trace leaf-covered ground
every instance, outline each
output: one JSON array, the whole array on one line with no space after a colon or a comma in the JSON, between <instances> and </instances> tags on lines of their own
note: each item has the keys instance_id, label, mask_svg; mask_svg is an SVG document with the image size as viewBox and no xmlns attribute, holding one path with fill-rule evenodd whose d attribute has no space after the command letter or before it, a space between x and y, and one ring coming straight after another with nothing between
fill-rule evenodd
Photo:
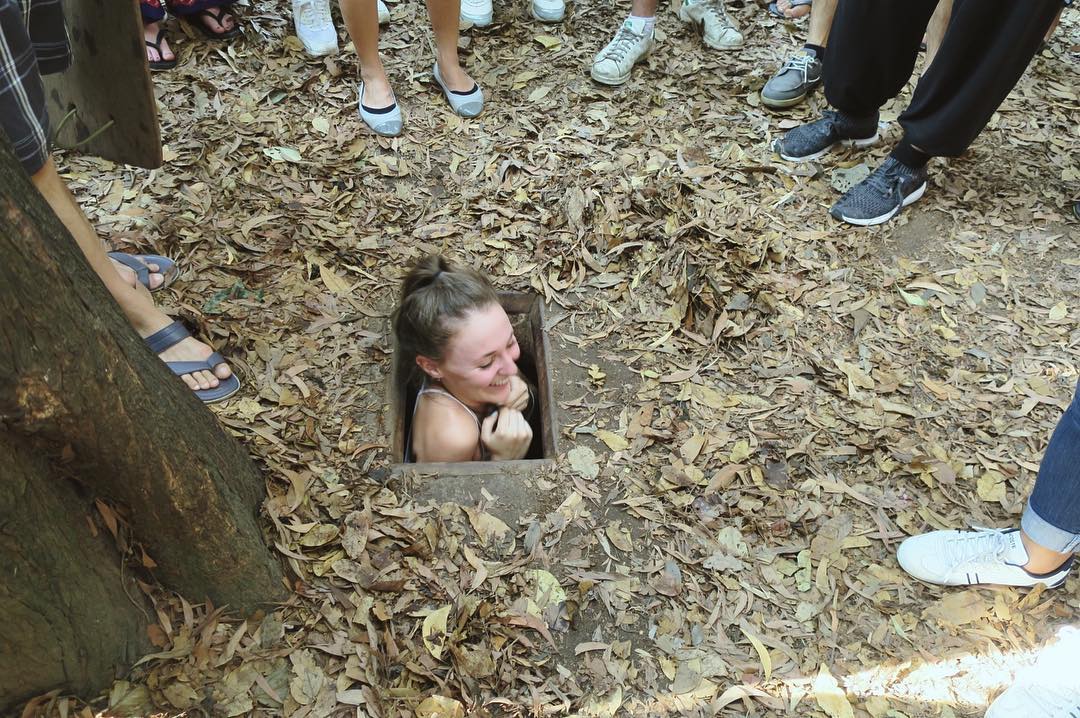
<instances>
[{"instance_id":1,"label":"leaf-covered ground","mask_svg":"<svg viewBox=\"0 0 1080 718\"><path fill-rule=\"evenodd\" d=\"M381 46L408 125L401 139L376 139L355 117L355 54L310 61L293 36L287 3L277 0L247 9L245 41L213 48L173 31L181 66L156 76L166 167L150 172L68 155L64 171L101 233L119 247L151 248L182 259L186 274L164 301L213 339L245 380L243 394L215 412L265 466L267 534L296 575L294 599L246 621L157 592L156 656L136 668L92 708L118 714L354 716L501 715L666 716L976 716L1033 648L1077 614L1080 580L1046 593L994 588L926 588L902 574L893 556L902 537L933 528L1016 524L1046 442L1078 379L1080 264L1070 202L1080 188L1076 19L1069 17L964 158L934 161L928 195L889 226L867 230L843 227L827 217L835 170L882 159L886 147L799 166L779 163L767 148L772 137L823 108L822 94L784 116L764 111L755 93L806 28L771 19L755 4L732 7L748 45L734 54L713 52L665 6L656 49L625 87L610 90L588 79L588 62L626 9L592 1L574 3L563 25L543 26L527 17L525 3L496 4L496 25L463 33L464 61L490 98L482 118L466 122L452 115L431 81L431 35L421 3L398 1ZM429 477L392 472L387 321L403 266L429 250L484 268L503 289L536 291L546 299L561 455L557 465L527 476ZM89 715L90 706L54 697L48 712ZM893 141L904 97L883 110Z\"/></svg>"}]
</instances>

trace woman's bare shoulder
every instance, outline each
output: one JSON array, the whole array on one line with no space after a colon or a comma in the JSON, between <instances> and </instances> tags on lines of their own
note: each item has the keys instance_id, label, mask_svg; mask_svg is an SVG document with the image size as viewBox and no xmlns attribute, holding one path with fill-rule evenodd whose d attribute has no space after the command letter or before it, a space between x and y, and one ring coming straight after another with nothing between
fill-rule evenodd
<instances>
[{"instance_id":1,"label":"woman's bare shoulder","mask_svg":"<svg viewBox=\"0 0 1080 718\"><path fill-rule=\"evenodd\" d=\"M475 459L479 440L479 432L474 415L457 401L447 396L435 392L424 395L423 400L415 415L412 430L413 449L418 461L433 462L468 461Z\"/></svg>"}]
</instances>

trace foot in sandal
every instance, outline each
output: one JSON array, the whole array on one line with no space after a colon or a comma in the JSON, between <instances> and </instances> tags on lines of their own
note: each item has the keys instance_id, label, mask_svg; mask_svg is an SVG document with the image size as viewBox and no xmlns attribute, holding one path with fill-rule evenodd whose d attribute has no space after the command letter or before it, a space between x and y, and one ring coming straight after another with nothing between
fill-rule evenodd
<instances>
[{"instance_id":1,"label":"foot in sandal","mask_svg":"<svg viewBox=\"0 0 1080 718\"><path fill-rule=\"evenodd\" d=\"M182 324L158 312L159 319L146 334L141 333L147 344L204 403L212 403L226 399L236 393L240 387L240 383L222 357L208 345L195 339Z\"/></svg>"},{"instance_id":2,"label":"foot in sandal","mask_svg":"<svg viewBox=\"0 0 1080 718\"><path fill-rule=\"evenodd\" d=\"M144 23L144 37L148 66L152 71L161 71L170 69L176 66L177 62L176 56L171 49L168 44L163 23L159 22Z\"/></svg>"},{"instance_id":3,"label":"foot in sandal","mask_svg":"<svg viewBox=\"0 0 1080 718\"><path fill-rule=\"evenodd\" d=\"M769 12L775 16L787 19L795 19L803 17L811 13L812 0L777 0L768 6Z\"/></svg>"}]
</instances>

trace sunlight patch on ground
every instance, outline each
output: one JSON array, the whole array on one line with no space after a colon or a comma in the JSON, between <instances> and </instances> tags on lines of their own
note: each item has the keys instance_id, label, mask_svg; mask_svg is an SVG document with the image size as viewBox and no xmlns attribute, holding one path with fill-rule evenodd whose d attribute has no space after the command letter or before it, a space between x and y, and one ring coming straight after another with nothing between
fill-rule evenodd
<instances>
[{"instance_id":1,"label":"sunlight patch on ground","mask_svg":"<svg viewBox=\"0 0 1080 718\"><path fill-rule=\"evenodd\" d=\"M846 676L836 676L850 700L873 703L874 699L954 707L966 710L985 708L997 694L1012 683L1017 673L1035 660L1038 651L997 652L962 654L932 661L917 658L892 665L881 664ZM704 680L702 689L683 695L662 695L645 705L625 706L631 715L676 715L688 710L708 707L714 710L747 697L780 712L792 712L797 704L817 706L815 697L817 677L781 679L764 686L733 685L717 697L716 685ZM879 715L873 708L885 706L867 706L872 715Z\"/></svg>"}]
</instances>

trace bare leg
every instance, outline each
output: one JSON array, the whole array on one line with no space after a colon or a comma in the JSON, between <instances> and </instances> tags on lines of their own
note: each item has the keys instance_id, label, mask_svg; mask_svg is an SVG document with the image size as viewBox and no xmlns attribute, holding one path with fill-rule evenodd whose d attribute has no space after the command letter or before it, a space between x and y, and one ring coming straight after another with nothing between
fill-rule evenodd
<instances>
[{"instance_id":1,"label":"bare leg","mask_svg":"<svg viewBox=\"0 0 1080 718\"><path fill-rule=\"evenodd\" d=\"M1037 574L1048 573L1060 567L1064 562L1068 560L1071 554L1062 554L1045 548L1036 543L1021 530L1021 538L1029 557L1029 561L1024 567L1027 571Z\"/></svg>"},{"instance_id":2,"label":"bare leg","mask_svg":"<svg viewBox=\"0 0 1080 718\"><path fill-rule=\"evenodd\" d=\"M163 35L160 44L161 52L159 53L149 46L145 46L148 61L170 61L175 59L175 55L169 46L166 39ZM148 42L156 42L160 27L160 21L156 21L148 23L144 22L144 40ZM140 0L135 0L136 8L140 7Z\"/></svg>"},{"instance_id":3,"label":"bare leg","mask_svg":"<svg viewBox=\"0 0 1080 718\"><path fill-rule=\"evenodd\" d=\"M932 63L939 49L950 19L953 4L953 0L939 0L938 4L928 23L926 35L926 63L924 69Z\"/></svg>"},{"instance_id":4,"label":"bare leg","mask_svg":"<svg viewBox=\"0 0 1080 718\"><path fill-rule=\"evenodd\" d=\"M360 66L360 75L364 85L363 105L375 109L389 107L395 103L395 97L381 61L378 49L379 36L377 0L341 0L340 7L343 19L350 37L356 49Z\"/></svg>"},{"instance_id":5,"label":"bare leg","mask_svg":"<svg viewBox=\"0 0 1080 718\"><path fill-rule=\"evenodd\" d=\"M428 10L435 36L439 73L449 89L456 91L466 92L472 89L475 83L459 64L458 49L460 0L427 0Z\"/></svg>"},{"instance_id":6,"label":"bare leg","mask_svg":"<svg viewBox=\"0 0 1080 718\"><path fill-rule=\"evenodd\" d=\"M636 17L654 17L658 6L658 0L633 0L631 14Z\"/></svg>"},{"instance_id":7,"label":"bare leg","mask_svg":"<svg viewBox=\"0 0 1080 718\"><path fill-rule=\"evenodd\" d=\"M809 24L807 43L813 45L826 47L838 0L815 0L813 4Z\"/></svg>"},{"instance_id":8,"label":"bare leg","mask_svg":"<svg viewBox=\"0 0 1080 718\"><path fill-rule=\"evenodd\" d=\"M152 62L161 61L171 61L176 57L168 44L167 38L163 35L160 42L160 46L161 50L160 54L152 47L146 45L146 52L148 60ZM144 25L144 40L148 42L156 42L160 27L160 22L152 22Z\"/></svg>"},{"instance_id":9,"label":"bare leg","mask_svg":"<svg viewBox=\"0 0 1080 718\"><path fill-rule=\"evenodd\" d=\"M106 253L102 242L59 175L51 157L42 168L30 178L55 213L75 239L91 266L117 302L137 332L144 338L170 324L172 320L156 307L148 291L141 285L133 286L118 273ZM187 338L159 355L166 361L197 361L206 359L213 352L210 347L192 338ZM226 365L219 365L214 372L204 371L182 377L191 389L206 389L219 385L218 378L227 378L231 373Z\"/></svg>"}]
</instances>

